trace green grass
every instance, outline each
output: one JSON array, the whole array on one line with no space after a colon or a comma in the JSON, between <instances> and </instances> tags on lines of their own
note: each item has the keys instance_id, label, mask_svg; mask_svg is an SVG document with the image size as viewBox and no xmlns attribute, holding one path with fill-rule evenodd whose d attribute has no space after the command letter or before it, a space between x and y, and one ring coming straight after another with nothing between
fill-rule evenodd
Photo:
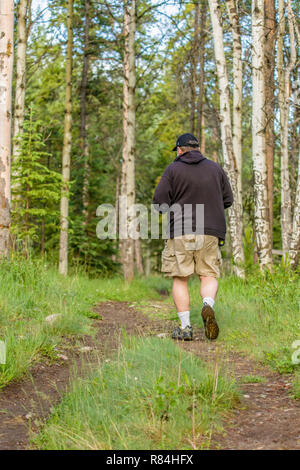
<instances>
[{"instance_id":1,"label":"green grass","mask_svg":"<svg viewBox=\"0 0 300 470\"><path fill-rule=\"evenodd\" d=\"M98 368L84 379L74 378L71 388L40 433L34 440L34 446L45 449L198 449L209 448L211 432L215 429L221 430L224 417L237 401L239 396L236 385L222 370L218 375L196 357L185 353L170 341L156 338L125 340L118 356ZM137 278L130 284L125 284L121 277L110 279L90 279L84 275L76 274L66 278L59 275L55 269L39 261L13 261L0 263L0 339L7 343L7 363L0 366L0 388L27 373L37 361L56 360L57 348L65 344L67 338L94 334L93 320L95 313L92 308L103 300L127 301L151 316L169 318L178 321L171 297L161 297L158 291L171 292L171 280L156 276L147 279ZM292 362L293 342L300 339L299 300L299 279L296 274L282 268L275 268L274 275L253 273L243 280L228 276L221 279L215 310L220 327L219 341L226 351L234 349L265 363L283 373L294 372L292 397L300 399L300 368ZM191 307L191 318L194 325L202 327L199 281L195 278L190 281ZM241 383L256 383L263 381L263 377L250 375L241 378ZM59 319L52 325L45 323L45 316L60 313Z\"/></svg>"},{"instance_id":2,"label":"green grass","mask_svg":"<svg viewBox=\"0 0 300 470\"><path fill-rule=\"evenodd\" d=\"M225 276L219 280L219 291L215 305L215 309L220 329L220 335L218 341L224 344L229 349L235 349L257 360L261 361L282 373L288 373L299 370L299 365L293 364L292 359L293 350L292 345L295 340L300 340L300 281L299 274L279 266L274 266L274 274L254 272L248 274L246 281L232 276ZM204 327L201 316L202 302L200 295L200 281L194 276L189 282L189 286L191 302L191 321L195 326ZM178 321L175 308L163 311L152 307L152 312L157 316L168 316L173 320ZM161 287L171 292L172 280L164 279ZM142 302L144 312L151 312L151 308L146 306L147 302ZM158 277L151 280L153 288L160 278ZM166 304L172 304L171 295L165 300Z\"/></svg>"},{"instance_id":3,"label":"green grass","mask_svg":"<svg viewBox=\"0 0 300 470\"><path fill-rule=\"evenodd\" d=\"M6 343L7 355L6 364L1 366L0 373L0 388L6 385L11 381L18 379L29 370L32 365L46 356L51 361L56 357L55 348L62 340L64 336L92 334L90 315L93 293L86 290L87 284L77 278L62 278L55 270L45 266L41 262L21 261L13 260L9 262L2 261L0 267L0 339ZM61 314L54 324L50 325L45 321L45 317L55 313Z\"/></svg>"},{"instance_id":4,"label":"green grass","mask_svg":"<svg viewBox=\"0 0 300 470\"><path fill-rule=\"evenodd\" d=\"M268 365L281 373L289 373L299 370L299 365L293 364L291 357L293 353L292 344L295 340L300 339L300 275L281 266L275 266L273 274L264 274L252 271L244 281L233 276L225 276L219 280L219 289L215 309L220 327L220 333L219 340L229 349L234 349ZM132 286L126 287L117 279L101 281L104 297L114 300L121 300L136 301L149 316L159 316L173 320L178 321L175 308L155 308L148 299L158 297L158 291L162 289L171 293L172 281L158 276L154 276L147 279L136 280ZM198 279L194 276L189 282L191 302L191 318L193 325L203 327L201 316L202 303L199 288L200 284ZM166 305L172 303L171 294L165 301Z\"/></svg>"},{"instance_id":5,"label":"green grass","mask_svg":"<svg viewBox=\"0 0 300 470\"><path fill-rule=\"evenodd\" d=\"M263 383L267 381L266 378L258 376L247 375L240 378L239 383L243 384L258 383Z\"/></svg>"},{"instance_id":6,"label":"green grass","mask_svg":"<svg viewBox=\"0 0 300 470\"><path fill-rule=\"evenodd\" d=\"M219 280L219 289L215 309L220 329L220 335L218 341L224 344L229 349L235 349L270 366L281 373L289 373L299 370L300 366L292 363L292 355L294 351L292 345L295 340L300 340L300 281L299 274L291 271L281 266L275 266L273 274L266 273L265 275L252 271L244 281L233 276L225 276ZM191 301L191 321L195 326L203 327L201 316L202 303L200 295L200 284L198 278L194 277L189 282L189 286ZM178 321L175 308L169 311L152 308L153 314L166 318L168 314L170 319ZM172 280L163 279L162 288L171 291ZM146 308L144 301L142 311L151 312L151 308ZM172 304L171 295L164 302ZM153 287L156 281L154 277L151 282Z\"/></svg>"},{"instance_id":7,"label":"green grass","mask_svg":"<svg viewBox=\"0 0 300 470\"><path fill-rule=\"evenodd\" d=\"M292 397L296 399L300 399L300 371L297 371L295 374L293 383L292 392Z\"/></svg>"},{"instance_id":8,"label":"green grass","mask_svg":"<svg viewBox=\"0 0 300 470\"><path fill-rule=\"evenodd\" d=\"M262 361L282 373L288 373L299 369L299 365L293 364L291 358L293 352L292 344L295 340L300 339L300 284L299 275L280 268L275 268L274 274L252 274L245 281L229 276L221 279L215 309L220 328L219 341L225 343L227 347L241 351L255 359ZM195 278L191 282L191 318L194 324L202 327L201 312L201 303L199 299L199 282Z\"/></svg>"},{"instance_id":9,"label":"green grass","mask_svg":"<svg viewBox=\"0 0 300 470\"><path fill-rule=\"evenodd\" d=\"M208 448L212 429L220 429L224 413L235 405L239 398L239 394L233 380L217 371L211 370L198 358L183 351L169 340L161 340L157 338L127 338L115 359L103 363L87 378L73 380L71 390L56 408L51 418L40 433L33 441L34 446L43 449L115 449L197 449Z\"/></svg>"},{"instance_id":10,"label":"green grass","mask_svg":"<svg viewBox=\"0 0 300 470\"><path fill-rule=\"evenodd\" d=\"M65 278L59 275L56 269L39 261L25 261L12 260L0 263L0 340L7 343L7 361L5 365L0 365L0 388L26 374L35 363L46 358L51 361L55 360L57 355L56 348L65 342L66 337L79 337L86 334L93 334L93 307L102 301L111 300L128 302L144 306L144 310L147 314L177 320L176 310L169 306L172 302L171 297L165 299L165 308L155 307L155 303L162 300L159 291L171 292L171 280L156 276L146 279L136 279L130 284L125 284L121 277L110 279L90 279L86 276L78 274ZM219 341L228 349L234 349L263 362L282 373L297 372L295 384L295 396L299 396L298 378L300 366L292 363L292 343L300 338L299 294L300 288L299 276L282 267L276 267L273 275L250 274L245 281L229 276L221 279L219 291L215 309L220 327ZM199 292L199 281L195 278L190 281L191 305L191 317L194 324L202 327L201 312L202 303ZM45 317L58 312L62 316L51 326L45 322Z\"/></svg>"},{"instance_id":11,"label":"green grass","mask_svg":"<svg viewBox=\"0 0 300 470\"><path fill-rule=\"evenodd\" d=\"M162 283L162 279L158 276L146 279L140 278L134 279L130 284L126 284L121 277L118 277L110 279L91 280L90 282L94 282L97 287L98 297L99 301L111 300L116 301L140 302L146 299L160 299L161 297L158 291Z\"/></svg>"},{"instance_id":12,"label":"green grass","mask_svg":"<svg viewBox=\"0 0 300 470\"><path fill-rule=\"evenodd\" d=\"M47 265L40 261L11 260L1 262L0 267L0 340L6 343L7 356L6 365L0 365L0 389L12 381L18 379L29 371L33 364L44 359L55 360L56 356L56 347L63 342L65 337L80 336L87 334L93 334L92 319L98 316L93 312L93 306L103 300L116 300L139 301L145 298L159 298L158 292L144 281L136 279L131 285L125 285L121 278L97 280L92 280L83 275L75 275L67 277L60 276L55 268ZM47 316L57 313L62 315L50 326L45 320Z\"/></svg>"}]
</instances>

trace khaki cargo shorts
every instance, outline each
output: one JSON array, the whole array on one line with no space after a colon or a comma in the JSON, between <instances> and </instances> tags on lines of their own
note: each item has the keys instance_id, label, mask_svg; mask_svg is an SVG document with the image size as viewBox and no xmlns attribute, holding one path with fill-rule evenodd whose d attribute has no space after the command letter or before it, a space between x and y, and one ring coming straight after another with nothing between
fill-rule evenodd
<instances>
[{"instance_id":1,"label":"khaki cargo shorts","mask_svg":"<svg viewBox=\"0 0 300 470\"><path fill-rule=\"evenodd\" d=\"M162 253L162 272L168 277L186 277L196 273L202 276L209 276L217 278L220 276L221 255L218 243L218 238L210 235L203 235L192 234L167 240L165 247Z\"/></svg>"}]
</instances>

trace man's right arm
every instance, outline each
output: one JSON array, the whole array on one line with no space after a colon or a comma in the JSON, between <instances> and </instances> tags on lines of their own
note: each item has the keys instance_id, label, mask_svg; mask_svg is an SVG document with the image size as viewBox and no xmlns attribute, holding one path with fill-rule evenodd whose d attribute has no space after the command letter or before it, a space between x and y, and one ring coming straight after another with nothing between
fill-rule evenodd
<instances>
[{"instance_id":1,"label":"man's right arm","mask_svg":"<svg viewBox=\"0 0 300 470\"><path fill-rule=\"evenodd\" d=\"M158 205L160 206L164 204L168 206L169 207L171 206L172 196L172 191L170 177L170 173L168 169L169 168L167 168L161 178L155 190L155 191L153 199L153 203L154 205ZM165 210L161 211L160 209L160 212L166 212Z\"/></svg>"}]
</instances>

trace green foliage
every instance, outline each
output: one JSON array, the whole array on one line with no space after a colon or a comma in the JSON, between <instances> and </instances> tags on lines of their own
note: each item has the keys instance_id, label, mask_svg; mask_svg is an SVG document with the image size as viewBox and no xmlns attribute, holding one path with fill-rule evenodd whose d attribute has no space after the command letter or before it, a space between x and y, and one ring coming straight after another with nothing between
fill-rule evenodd
<instances>
[{"instance_id":1,"label":"green foliage","mask_svg":"<svg viewBox=\"0 0 300 470\"><path fill-rule=\"evenodd\" d=\"M21 147L18 153L13 159L12 172L14 176L12 192L13 200L12 223L12 234L15 235L17 246L19 241L24 241L23 248L28 252L29 246L33 243L39 246L41 238L41 226L47 234L58 230L59 218L58 206L61 194L61 175L55 171L49 169L46 162L49 162L50 154L44 150L46 146L41 135L40 130L42 124L40 120L35 120L33 110L30 109L24 121L24 127L22 135L15 137Z\"/></svg>"},{"instance_id":2,"label":"green foliage","mask_svg":"<svg viewBox=\"0 0 300 470\"><path fill-rule=\"evenodd\" d=\"M70 232L69 247L70 257L74 266L80 266L84 268L85 272L88 272L90 276L96 276L100 274L103 277L111 277L118 271L119 265L116 261L113 260L116 250L115 244L110 240L99 240L96 236L96 225L98 221L97 219L92 219L85 227L82 215L78 216L74 215L73 216L70 222Z\"/></svg>"},{"instance_id":3,"label":"green foliage","mask_svg":"<svg viewBox=\"0 0 300 470\"><path fill-rule=\"evenodd\" d=\"M244 233L243 242L245 261L245 268L246 272L250 272L248 271L253 268L254 260L253 261L254 246L253 229L251 225L249 225L245 228Z\"/></svg>"},{"instance_id":4,"label":"green foliage","mask_svg":"<svg viewBox=\"0 0 300 470\"><path fill-rule=\"evenodd\" d=\"M73 90L71 178L70 211L70 262L95 274L110 275L120 271L120 265L111 260L118 256L118 244L108 240L99 242L96 237L96 208L103 203L115 204L117 179L121 174L123 136L122 131L123 72L124 38L122 34L123 2L116 0L110 2L90 2L89 48L84 49L85 13L85 2L74 1L74 36L72 85ZM141 0L137 6L136 59L137 82L136 91L136 201L150 206L156 184L165 168L175 158L171 150L178 134L191 131L190 115L192 107L197 111L197 102L191 103L191 95L195 8L193 3L157 6L151 0ZM44 145L37 144L38 162L56 174L61 174L61 160L65 95L66 5L62 0L57 2L47 1L47 15L35 18L30 29L26 61L26 109L34 108L34 122L38 116L37 129L32 129L32 134L39 134ZM252 95L250 58L247 46L251 41L249 25L251 11L249 1L239 12L242 30L243 82L242 136L243 150L242 181L243 193L243 219L245 230L246 269L253 270L251 228L254 222L251 114ZM14 223L14 229L18 240L32 239L34 251L46 251L53 261L58 259L58 220L59 202L54 197L49 205L49 193L45 203L37 197L31 201L28 225L21 230L26 214L25 198ZM222 149L220 136L219 95L216 72L212 27L207 8L206 25L199 33L204 34L204 76L205 156L209 158L217 157L222 165ZM89 151L88 214L87 225L83 217L82 193L84 170L80 130L81 122L81 91L83 64L83 54L87 52L89 60L86 104L87 126L87 139ZM281 248L280 205L280 147L278 143L278 127L275 121L274 194L274 219L273 242L274 248ZM233 86L232 37L226 6L222 3L221 8L224 37L224 47L231 91ZM152 240L149 244L153 263L162 247L161 241ZM200 64L198 64L196 80L196 94L199 94ZM46 208L50 215L44 218L41 211ZM291 159L295 168L294 152L291 147ZM12 186L17 187L17 182L12 174ZM24 138L24 150L28 139L25 131ZM38 14L33 8L33 17ZM28 177L24 173L23 182ZM275 98L275 116L277 111Z\"/></svg>"},{"instance_id":5,"label":"green foliage","mask_svg":"<svg viewBox=\"0 0 300 470\"><path fill-rule=\"evenodd\" d=\"M298 369L297 365L293 364L291 360L291 348L287 347L279 348L278 347L273 351L264 351L264 362L265 362L274 369L279 371L279 373L284 374L289 374Z\"/></svg>"}]
</instances>

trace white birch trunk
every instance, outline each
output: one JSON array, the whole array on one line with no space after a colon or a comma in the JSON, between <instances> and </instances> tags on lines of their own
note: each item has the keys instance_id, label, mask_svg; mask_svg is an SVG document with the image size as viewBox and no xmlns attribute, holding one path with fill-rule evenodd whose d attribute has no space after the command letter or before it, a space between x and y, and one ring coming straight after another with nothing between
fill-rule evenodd
<instances>
[{"instance_id":1,"label":"white birch trunk","mask_svg":"<svg viewBox=\"0 0 300 470\"><path fill-rule=\"evenodd\" d=\"M293 219L292 226L292 232L290 241L289 254L291 265L293 269L297 268L299 260L300 242L300 152L299 150L298 159L298 174L296 190L294 209ZM288 0L288 17L290 37L290 46L291 50L290 63L286 73L288 74L288 81L292 68L294 67L296 60L295 34L295 30L298 39L298 43L300 43L299 39L299 31L297 25L295 21L294 14L291 6L291 2L292 1ZM286 103L288 103L289 96L286 94ZM288 91L286 86L286 93Z\"/></svg>"},{"instance_id":2,"label":"white birch trunk","mask_svg":"<svg viewBox=\"0 0 300 470\"><path fill-rule=\"evenodd\" d=\"M266 117L264 108L265 103L264 68L264 43L265 39L264 22L264 4L263 0L252 0L252 87L253 91L252 114L252 135L253 157L254 187L254 213L257 250L261 269L266 268L271 269L272 265L272 252L270 230L268 198L267 182L266 149L265 133Z\"/></svg>"},{"instance_id":3,"label":"white birch trunk","mask_svg":"<svg viewBox=\"0 0 300 470\"><path fill-rule=\"evenodd\" d=\"M198 76L198 83L199 91L197 107L197 132L196 134L200 144L200 149L202 154L205 155L205 126L204 103L204 91L205 69L205 37L207 18L207 4L205 0L201 5L200 26L200 35L198 47L199 57L199 62L200 68Z\"/></svg>"},{"instance_id":4,"label":"white birch trunk","mask_svg":"<svg viewBox=\"0 0 300 470\"><path fill-rule=\"evenodd\" d=\"M66 94L65 111L64 134L64 139L62 157L62 181L63 179L60 210L60 219L61 223L60 238L59 261L59 272L64 275L67 275L68 269L68 222L69 200L70 163L71 149L71 140L72 136L71 132L72 128L72 60L73 38L72 24L73 12L73 0L68 0L68 13L67 20L68 38L66 64Z\"/></svg>"},{"instance_id":5,"label":"white birch trunk","mask_svg":"<svg viewBox=\"0 0 300 470\"><path fill-rule=\"evenodd\" d=\"M231 185L234 197L234 204L228 209L229 215L229 227L231 238L233 256L235 265L234 268L237 276L244 277L244 270L243 265L244 261L243 240L242 207L239 198L238 184L237 181L238 169L236 159L233 150L232 131L230 109L229 84L224 50L223 37L223 32L221 22L221 17L217 0L209 0L209 4L214 38L214 47L220 95L220 110L222 146L224 159L224 166Z\"/></svg>"},{"instance_id":6,"label":"white birch trunk","mask_svg":"<svg viewBox=\"0 0 300 470\"><path fill-rule=\"evenodd\" d=\"M265 77L265 109L267 121L266 124L266 158L267 172L268 190L269 212L271 243L273 247L273 196L274 163L275 144L274 125L274 116L275 94L274 74L275 68L275 46L276 24L276 19L275 0L265 0L264 4L265 20L264 24L265 28L265 65L264 69Z\"/></svg>"},{"instance_id":7,"label":"white birch trunk","mask_svg":"<svg viewBox=\"0 0 300 470\"><path fill-rule=\"evenodd\" d=\"M299 260L300 240L300 153L299 151L298 160L298 173L296 193L295 201L295 205L293 219L292 233L290 247L289 251L289 255L291 267L295 269L298 265Z\"/></svg>"},{"instance_id":8,"label":"white birch trunk","mask_svg":"<svg viewBox=\"0 0 300 470\"><path fill-rule=\"evenodd\" d=\"M296 60L294 29L291 13L291 9L290 2L288 2L288 12L290 36L290 48L291 52L290 63L285 67L283 58L284 50L285 18L285 4L284 0L279 0L279 24L278 47L277 59L278 64L279 89L278 94L280 113L280 128L281 168L281 223L282 245L282 250L285 255L289 251L292 229L292 220L291 197L289 170L288 128L289 122L289 98L290 76L291 72Z\"/></svg>"},{"instance_id":9,"label":"white birch trunk","mask_svg":"<svg viewBox=\"0 0 300 470\"><path fill-rule=\"evenodd\" d=\"M13 0L0 1L0 257L6 257L9 253L9 232L11 219L10 216L10 202L11 198L10 181L11 140L11 105L12 83L13 55L13 35L14 13L14 4Z\"/></svg>"},{"instance_id":10,"label":"white birch trunk","mask_svg":"<svg viewBox=\"0 0 300 470\"><path fill-rule=\"evenodd\" d=\"M15 95L14 110L13 133L13 137L15 138L21 134L23 130L23 126L25 109L25 97L26 75L26 55L27 41L26 20L28 0L20 0L18 15L17 32L16 68L16 80ZM13 140L13 149L12 154L14 158L18 156L20 147L20 142L17 140Z\"/></svg>"},{"instance_id":11,"label":"white birch trunk","mask_svg":"<svg viewBox=\"0 0 300 470\"><path fill-rule=\"evenodd\" d=\"M121 195L126 197L128 210L132 207L135 201L135 105L135 87L136 83L135 72L135 0L126 0L124 6L124 78L123 101L123 157L122 170ZM121 242L121 255L125 281L131 281L134 276L134 240L131 239L128 234L126 239ZM132 223L132 215L127 213L127 228Z\"/></svg>"},{"instance_id":12,"label":"white birch trunk","mask_svg":"<svg viewBox=\"0 0 300 470\"><path fill-rule=\"evenodd\" d=\"M242 48L240 30L239 18L237 10L236 1L234 0L226 0L227 7L231 26L233 41L233 134L232 141L234 154L237 166L237 181L239 202L242 206L242 86L243 82L242 67Z\"/></svg>"}]
</instances>

